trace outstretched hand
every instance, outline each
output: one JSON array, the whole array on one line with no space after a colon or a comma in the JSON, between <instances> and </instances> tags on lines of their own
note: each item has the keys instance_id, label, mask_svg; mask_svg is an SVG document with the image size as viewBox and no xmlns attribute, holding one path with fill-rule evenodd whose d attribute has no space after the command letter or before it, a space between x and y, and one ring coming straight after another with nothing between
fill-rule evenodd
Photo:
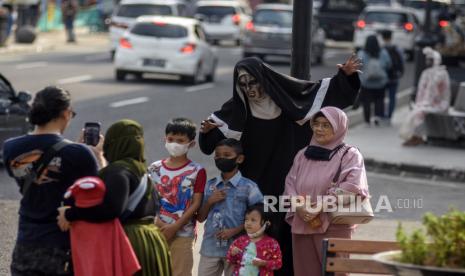
<instances>
[{"instance_id":1,"label":"outstretched hand","mask_svg":"<svg viewBox=\"0 0 465 276\"><path fill-rule=\"evenodd\" d=\"M351 75L356 72L359 72L363 65L362 60L357 57L355 53L354 52L344 64L337 64L337 67L343 71L347 76Z\"/></svg>"}]
</instances>

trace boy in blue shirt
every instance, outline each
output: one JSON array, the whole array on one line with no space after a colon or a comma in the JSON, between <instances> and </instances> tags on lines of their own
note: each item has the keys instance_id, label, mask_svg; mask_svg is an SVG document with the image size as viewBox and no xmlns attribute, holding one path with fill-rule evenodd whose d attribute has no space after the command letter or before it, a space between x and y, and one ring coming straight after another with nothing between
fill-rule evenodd
<instances>
[{"instance_id":1,"label":"boy in blue shirt","mask_svg":"<svg viewBox=\"0 0 465 276\"><path fill-rule=\"evenodd\" d=\"M215 163L217 167L221 172L221 176L212 179L208 181L205 187L203 203L198 215L198 219L201 223L206 220L203 241L201 247L198 275L207 276L221 276L224 270L225 275L231 275L233 268L226 260L226 255L229 248L234 239L243 229L245 214L246 209L250 206L263 201L263 196L255 182L242 176L237 167L244 161L243 151L240 142L234 139L224 139L218 143L215 149Z\"/></svg>"}]
</instances>

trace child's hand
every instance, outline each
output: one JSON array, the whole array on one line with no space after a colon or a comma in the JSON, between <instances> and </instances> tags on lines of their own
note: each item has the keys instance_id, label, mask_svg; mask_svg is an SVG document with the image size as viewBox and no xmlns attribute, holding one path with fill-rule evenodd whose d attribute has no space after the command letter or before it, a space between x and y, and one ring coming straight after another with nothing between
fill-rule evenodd
<instances>
[{"instance_id":1,"label":"child's hand","mask_svg":"<svg viewBox=\"0 0 465 276\"><path fill-rule=\"evenodd\" d=\"M169 241L173 238L174 238L176 234L179 229L178 228L175 224L166 224L160 228L160 230L165 237L167 241Z\"/></svg>"},{"instance_id":2,"label":"child's hand","mask_svg":"<svg viewBox=\"0 0 465 276\"><path fill-rule=\"evenodd\" d=\"M252 262L253 265L258 267L262 267L266 266L267 262L264 260L258 259L260 258L255 258Z\"/></svg>"},{"instance_id":3,"label":"child's hand","mask_svg":"<svg viewBox=\"0 0 465 276\"><path fill-rule=\"evenodd\" d=\"M235 246L231 248L231 255L234 256L238 254L242 253L242 249L241 251L238 247Z\"/></svg>"},{"instance_id":4,"label":"child's hand","mask_svg":"<svg viewBox=\"0 0 465 276\"><path fill-rule=\"evenodd\" d=\"M226 188L220 189L218 189L214 188L214 192L212 194L208 199L209 204L213 205L214 204L218 202L223 201L226 197Z\"/></svg>"},{"instance_id":5,"label":"child's hand","mask_svg":"<svg viewBox=\"0 0 465 276\"><path fill-rule=\"evenodd\" d=\"M231 238L236 234L234 229L225 229L217 232L216 236L218 239L227 240Z\"/></svg>"}]
</instances>

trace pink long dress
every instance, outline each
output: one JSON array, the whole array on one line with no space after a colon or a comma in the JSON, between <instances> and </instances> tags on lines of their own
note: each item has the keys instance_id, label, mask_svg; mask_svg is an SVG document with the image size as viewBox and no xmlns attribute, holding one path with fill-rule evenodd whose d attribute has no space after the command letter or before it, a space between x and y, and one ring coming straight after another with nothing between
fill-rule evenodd
<instances>
[{"instance_id":1,"label":"pink long dress","mask_svg":"<svg viewBox=\"0 0 465 276\"><path fill-rule=\"evenodd\" d=\"M338 187L343 190L364 197L368 196L368 188L363 158L359 151L355 148L350 148L341 161L342 156L347 147L345 146L336 152L330 161L319 161L307 159L304 154L306 147L297 153L293 165L286 178L284 195L291 196L310 196L313 203L320 196L333 194L334 190L331 183L340 165L342 169L339 179ZM338 238L350 238L356 225L331 225L327 213L321 212L320 217L322 223L320 227L313 229L293 212L287 212L286 221L290 224L293 238L294 276L305 276L309 275L316 276L321 275L322 259L322 240L329 237ZM333 149L342 144L347 132L348 126L347 117L343 111L334 107L326 107L320 110L330 122L335 133L333 142L326 146L319 145L313 138L310 144L329 149Z\"/></svg>"}]
</instances>

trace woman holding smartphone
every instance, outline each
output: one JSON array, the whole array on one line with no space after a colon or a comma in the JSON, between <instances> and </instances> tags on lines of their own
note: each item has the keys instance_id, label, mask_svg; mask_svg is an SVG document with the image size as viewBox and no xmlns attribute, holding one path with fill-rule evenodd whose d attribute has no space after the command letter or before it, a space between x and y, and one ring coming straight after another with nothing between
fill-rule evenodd
<instances>
[{"instance_id":1,"label":"woman holding smartphone","mask_svg":"<svg viewBox=\"0 0 465 276\"><path fill-rule=\"evenodd\" d=\"M78 179L85 176L96 176L98 169L96 159L87 146L69 142L60 150L55 153L47 164L44 162L45 169L34 178L30 185L24 185L28 177L31 177L31 171L35 171L34 166L52 147L64 140L63 134L76 114L72 107L70 93L63 89L53 86L49 86L38 92L34 98L29 116L30 123L34 125L34 130L29 134L7 140L4 145L4 164L9 175L14 178L20 188L22 198L20 203L18 231L15 247L13 252L11 268L11 275L15 276L46 275L72 275L69 250L70 246L69 233L60 231L55 221L57 210L63 200L63 195L69 187Z\"/></svg>"}]
</instances>

